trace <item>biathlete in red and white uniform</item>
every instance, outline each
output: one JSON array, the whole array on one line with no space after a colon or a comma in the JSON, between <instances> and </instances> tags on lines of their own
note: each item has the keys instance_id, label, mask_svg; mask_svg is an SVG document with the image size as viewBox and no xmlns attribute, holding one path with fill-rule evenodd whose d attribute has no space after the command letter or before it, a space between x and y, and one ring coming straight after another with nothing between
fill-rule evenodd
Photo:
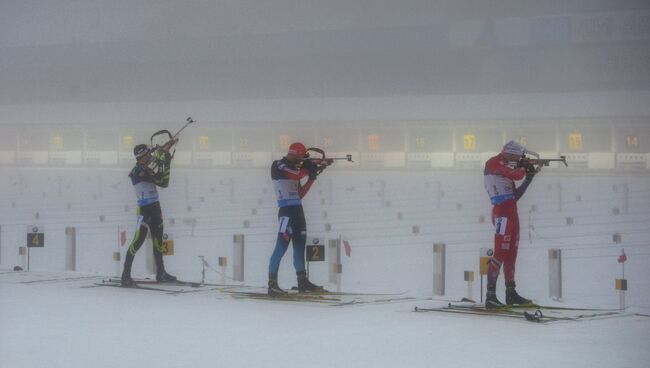
<instances>
[{"instance_id":1,"label":"biathlete in red and white uniform","mask_svg":"<svg viewBox=\"0 0 650 368\"><path fill-rule=\"evenodd\" d=\"M280 160L274 161L271 168L271 175L279 209L278 213L279 229L275 249L270 259L269 266L268 294L274 296L287 293L279 287L277 279L280 263L283 256L288 248L289 242L293 242L293 264L296 271L298 282L298 288L300 292L322 290L322 287L312 284L308 279L305 268L306 223L301 199L308 193L318 174L318 168L305 159L308 151L302 143L292 143L289 148L287 155ZM300 180L306 177L309 179L303 185Z\"/></svg>"},{"instance_id":2,"label":"biathlete in red and white uniform","mask_svg":"<svg viewBox=\"0 0 650 368\"><path fill-rule=\"evenodd\" d=\"M486 308L496 308L505 306L496 298L496 285L501 266L503 267L506 289L506 302L509 305L528 304L532 302L518 295L515 289L515 267L517 256L520 233L519 219L517 209L517 202L522 196L530 184L538 169L531 166L521 167L517 164L525 153L525 148L513 140L505 144L501 153L491 158L486 162L484 172L484 184L493 206L492 215L492 221L495 227L494 244L494 254L489 263L486 303ZM520 186L516 186L515 182L524 179Z\"/></svg>"}]
</instances>

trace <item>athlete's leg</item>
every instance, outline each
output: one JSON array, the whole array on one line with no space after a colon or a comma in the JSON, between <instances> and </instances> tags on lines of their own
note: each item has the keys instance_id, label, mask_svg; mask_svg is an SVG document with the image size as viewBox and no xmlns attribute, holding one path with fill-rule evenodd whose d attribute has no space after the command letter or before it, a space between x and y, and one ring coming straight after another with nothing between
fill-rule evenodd
<instances>
[{"instance_id":1,"label":"athlete's leg","mask_svg":"<svg viewBox=\"0 0 650 368\"><path fill-rule=\"evenodd\" d=\"M306 235L306 231L307 230L303 229L294 234L292 242L293 244L293 264L295 269L297 273L305 271L305 257Z\"/></svg>"},{"instance_id":2,"label":"athlete's leg","mask_svg":"<svg viewBox=\"0 0 650 368\"><path fill-rule=\"evenodd\" d=\"M144 223L144 217L140 214L140 210L138 207L138 214L137 229L133 239L129 246L126 254L122 276L122 280L129 279L131 278L131 274L132 264L136 253L143 244L148 232L148 228Z\"/></svg>"},{"instance_id":3,"label":"athlete's leg","mask_svg":"<svg viewBox=\"0 0 650 368\"><path fill-rule=\"evenodd\" d=\"M503 264L504 278L506 283L515 282L515 275L516 261L518 252L519 234L520 230L519 225L519 220L516 212L509 217L510 224L504 236L503 242L509 242L508 252Z\"/></svg>"},{"instance_id":4,"label":"athlete's leg","mask_svg":"<svg viewBox=\"0 0 650 368\"><path fill-rule=\"evenodd\" d=\"M512 238L513 242L511 251L510 252L508 260L504 265L504 271L506 291L506 304L511 305L520 305L533 303L530 299L520 296L516 290L515 275L515 267L518 251L519 231L519 226L516 226L513 230Z\"/></svg>"},{"instance_id":5,"label":"athlete's leg","mask_svg":"<svg viewBox=\"0 0 650 368\"><path fill-rule=\"evenodd\" d=\"M289 243L291 240L291 236L292 230L290 225L289 227L289 222L290 218L286 216L279 216L279 228L275 248L271 256L269 263L269 275L273 275L277 280L277 275L279 268L281 260L288 248Z\"/></svg>"},{"instance_id":6,"label":"athlete's leg","mask_svg":"<svg viewBox=\"0 0 650 368\"><path fill-rule=\"evenodd\" d=\"M157 277L165 273L165 269L163 259L163 248L162 244L163 240L163 232L164 234L162 219L160 221L156 220L151 224L151 235L153 246L153 251L154 259L156 266L156 273Z\"/></svg>"},{"instance_id":7,"label":"athlete's leg","mask_svg":"<svg viewBox=\"0 0 650 368\"><path fill-rule=\"evenodd\" d=\"M501 216L500 211L497 211L495 205L495 211L493 211L493 221L495 226L494 245L494 252L489 265L487 279L487 290L496 290L496 284L499 274L501 266L507 258L509 253L510 243L507 239L507 231L509 219L505 216Z\"/></svg>"},{"instance_id":8,"label":"athlete's leg","mask_svg":"<svg viewBox=\"0 0 650 368\"><path fill-rule=\"evenodd\" d=\"M305 260L306 230L306 222L302 206L297 206L293 208L293 212L291 220L291 225L294 232L293 239L293 264L297 274L305 273Z\"/></svg>"}]
</instances>

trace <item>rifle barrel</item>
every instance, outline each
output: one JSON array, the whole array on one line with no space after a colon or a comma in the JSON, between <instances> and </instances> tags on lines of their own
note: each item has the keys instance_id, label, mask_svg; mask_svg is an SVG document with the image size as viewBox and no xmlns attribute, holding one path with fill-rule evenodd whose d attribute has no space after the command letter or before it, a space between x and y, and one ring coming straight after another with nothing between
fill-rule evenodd
<instances>
[{"instance_id":1,"label":"rifle barrel","mask_svg":"<svg viewBox=\"0 0 650 368\"><path fill-rule=\"evenodd\" d=\"M568 167L565 156L561 156L560 158L554 159L531 159L530 162L539 164L540 165L549 166L547 165L551 162L560 162L564 163L565 166Z\"/></svg>"}]
</instances>

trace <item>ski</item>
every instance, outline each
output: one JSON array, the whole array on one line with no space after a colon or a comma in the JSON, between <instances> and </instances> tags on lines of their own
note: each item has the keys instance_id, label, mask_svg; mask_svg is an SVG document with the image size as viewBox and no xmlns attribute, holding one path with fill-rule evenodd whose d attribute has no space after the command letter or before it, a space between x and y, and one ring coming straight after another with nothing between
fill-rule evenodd
<instances>
[{"instance_id":1,"label":"ski","mask_svg":"<svg viewBox=\"0 0 650 368\"><path fill-rule=\"evenodd\" d=\"M414 312L434 312L449 313L484 316L490 316L508 318L523 319L530 322L543 323L565 319L561 317L552 317L546 316L539 310L531 313L527 311L516 311L508 308L492 309L479 308L467 306L463 307L449 305L445 307L429 308L414 307Z\"/></svg>"},{"instance_id":2,"label":"ski","mask_svg":"<svg viewBox=\"0 0 650 368\"><path fill-rule=\"evenodd\" d=\"M572 307L558 306L542 305L534 303L529 304L521 304L507 305L503 308L514 310L538 310L536 309L551 311L571 311L578 312L582 311L605 312L619 312L621 310L615 309ZM461 302L468 302L467 304L463 304L451 303L454 307L470 307L485 308L485 304L481 303L469 302L469 300L461 300Z\"/></svg>"},{"instance_id":3,"label":"ski","mask_svg":"<svg viewBox=\"0 0 650 368\"><path fill-rule=\"evenodd\" d=\"M49 283L68 282L87 280L102 278L100 277L102 276L75 276L71 277L64 277L44 279L32 280L26 281L22 281L19 283L24 284Z\"/></svg>"},{"instance_id":4,"label":"ski","mask_svg":"<svg viewBox=\"0 0 650 368\"><path fill-rule=\"evenodd\" d=\"M458 303L468 303L477 304L479 303L471 299L464 297L460 299L439 298L433 298L427 299L436 302Z\"/></svg>"},{"instance_id":5,"label":"ski","mask_svg":"<svg viewBox=\"0 0 650 368\"><path fill-rule=\"evenodd\" d=\"M533 309L530 311L517 309L517 307L507 305L500 308L493 308L489 309L482 305L461 305L449 303L447 307L449 309L455 310L472 311L485 314L489 314L504 315L522 317L529 321L536 322L540 322L550 320L560 320L566 318L564 317L548 316L543 314L542 310L538 309Z\"/></svg>"},{"instance_id":6,"label":"ski","mask_svg":"<svg viewBox=\"0 0 650 368\"><path fill-rule=\"evenodd\" d=\"M499 313L495 311L489 312L486 310L480 310L458 309L444 307L438 308L421 308L415 307L414 312L435 312L468 315L487 316L491 316L505 318L512 318L521 320L523 318L532 320L532 317L527 318L523 313ZM542 322L541 317L534 317L538 322Z\"/></svg>"},{"instance_id":7,"label":"ski","mask_svg":"<svg viewBox=\"0 0 650 368\"><path fill-rule=\"evenodd\" d=\"M256 290L240 290L232 289L219 291L229 294L234 298L239 299L250 299L280 301L305 302L314 302L326 304L333 306L343 306L367 304L380 303L386 303L406 301L410 301L417 298L402 296L408 292L392 293L375 293L335 292L326 290L322 290L305 292L299 292L297 287L293 287L284 294L272 296L268 295L268 292L261 287Z\"/></svg>"},{"instance_id":8,"label":"ski","mask_svg":"<svg viewBox=\"0 0 650 368\"><path fill-rule=\"evenodd\" d=\"M173 292L172 290L147 286L143 286L135 284L136 285L130 286L123 286L119 283L107 282L104 279L101 283L97 282L93 284L94 286L105 287L113 287L125 289L141 290L145 290L163 292L168 293Z\"/></svg>"},{"instance_id":9,"label":"ski","mask_svg":"<svg viewBox=\"0 0 650 368\"><path fill-rule=\"evenodd\" d=\"M618 309L597 308L577 307L554 306L550 305L543 305L532 303L534 304L522 305L512 305L511 307L514 309L543 309L547 310L568 311L598 311L607 312L618 311Z\"/></svg>"},{"instance_id":10,"label":"ski","mask_svg":"<svg viewBox=\"0 0 650 368\"><path fill-rule=\"evenodd\" d=\"M261 300L282 301L305 302L330 303L337 303L342 300L333 296L321 295L310 293L304 293L290 292L273 296L271 296L266 292L238 291L225 291L236 299L254 299Z\"/></svg>"},{"instance_id":11,"label":"ski","mask_svg":"<svg viewBox=\"0 0 650 368\"><path fill-rule=\"evenodd\" d=\"M225 284L202 282L194 282L190 281L178 280L171 282L160 282L154 279L145 278L143 279L133 279L138 284L164 285L189 286L194 288L207 287L213 287L217 288L221 291L225 291L229 289L246 289L257 288L257 286L253 286L232 284ZM107 280L111 282L121 283L121 279L117 278L111 278Z\"/></svg>"},{"instance_id":12,"label":"ski","mask_svg":"<svg viewBox=\"0 0 650 368\"><path fill-rule=\"evenodd\" d=\"M393 297L370 299L364 299L357 297L351 300L343 301L339 303L333 304L331 305L336 307L343 306L359 305L378 304L396 303L401 302L412 301L416 299L415 297Z\"/></svg>"},{"instance_id":13,"label":"ski","mask_svg":"<svg viewBox=\"0 0 650 368\"><path fill-rule=\"evenodd\" d=\"M321 290L305 292L304 294L319 295L345 296L374 296L379 297L386 296L384 297L399 296L404 295L408 293L408 291L399 292L391 293L377 293L355 292L341 292L329 291L325 289ZM291 292L298 292L298 288L294 286L291 288Z\"/></svg>"},{"instance_id":14,"label":"ski","mask_svg":"<svg viewBox=\"0 0 650 368\"><path fill-rule=\"evenodd\" d=\"M551 307L547 309L543 306L536 307L535 305L517 305L505 306L501 308L488 309L482 304L474 303L468 304L448 303L446 307L425 308L415 307L415 311L420 312L439 312L480 315L489 315L501 317L518 318L524 318L528 321L542 323L556 321L577 321L581 320L620 316L624 315L617 310L599 310L563 307L555 308Z\"/></svg>"},{"instance_id":15,"label":"ski","mask_svg":"<svg viewBox=\"0 0 650 368\"><path fill-rule=\"evenodd\" d=\"M203 284L195 282L191 282L179 280L168 282L161 282L154 279L134 279L136 284L159 285L187 286L197 288L207 284ZM121 279L117 278L110 278L106 281L116 283L121 283Z\"/></svg>"},{"instance_id":16,"label":"ski","mask_svg":"<svg viewBox=\"0 0 650 368\"><path fill-rule=\"evenodd\" d=\"M137 283L131 286L122 286L120 282L111 281L111 279L107 280L102 280L101 284L98 282L94 283L94 287L103 287L101 286L116 287L126 289L145 290L162 292L170 294L180 294L196 292L202 291L198 289L192 289L188 290L184 289L177 290L171 289L140 284ZM172 286L175 284L171 284Z\"/></svg>"}]
</instances>

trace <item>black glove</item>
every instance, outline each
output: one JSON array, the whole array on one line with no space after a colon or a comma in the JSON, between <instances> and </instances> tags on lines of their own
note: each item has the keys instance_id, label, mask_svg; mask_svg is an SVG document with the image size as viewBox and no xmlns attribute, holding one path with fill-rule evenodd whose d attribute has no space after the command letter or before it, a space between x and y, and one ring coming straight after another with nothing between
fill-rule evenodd
<instances>
[{"instance_id":1,"label":"black glove","mask_svg":"<svg viewBox=\"0 0 650 368\"><path fill-rule=\"evenodd\" d=\"M304 160L301 167L309 171L309 179L314 180L315 180L318 175L318 167L315 163L310 160Z\"/></svg>"},{"instance_id":2,"label":"black glove","mask_svg":"<svg viewBox=\"0 0 650 368\"><path fill-rule=\"evenodd\" d=\"M526 174L526 179L527 181L531 181L538 172L538 170L534 165L529 163L529 164L525 166Z\"/></svg>"},{"instance_id":3,"label":"black glove","mask_svg":"<svg viewBox=\"0 0 650 368\"><path fill-rule=\"evenodd\" d=\"M304 159L301 164L301 168L307 169L308 171L312 171L316 167L315 163L308 159Z\"/></svg>"}]
</instances>

